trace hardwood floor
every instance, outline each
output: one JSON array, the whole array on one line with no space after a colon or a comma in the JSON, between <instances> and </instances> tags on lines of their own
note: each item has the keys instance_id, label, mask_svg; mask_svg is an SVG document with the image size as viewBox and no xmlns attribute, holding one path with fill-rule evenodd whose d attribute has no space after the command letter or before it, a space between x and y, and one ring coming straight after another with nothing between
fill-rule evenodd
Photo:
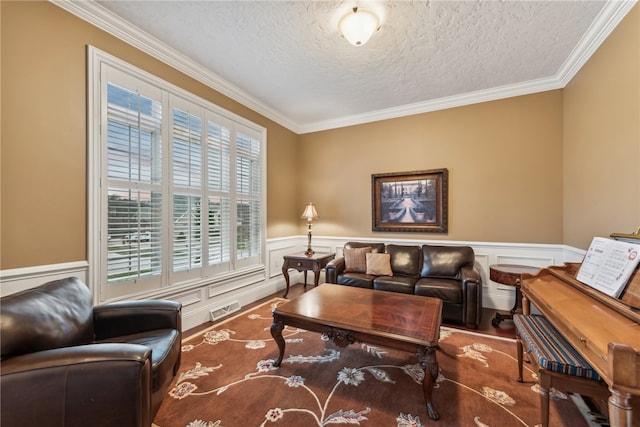
<instances>
[{"instance_id":1,"label":"hardwood floor","mask_svg":"<svg viewBox=\"0 0 640 427\"><path fill-rule=\"evenodd\" d=\"M512 338L515 338L515 328L511 320L503 320L498 327L494 327L491 322L495 315L497 310L485 308L482 315L482 321L478 329L472 331L490 335ZM287 299L292 299L302 294L305 290L301 282L291 286L289 292ZM198 326L183 332L183 336L187 337L202 330L214 325L214 322L207 322ZM282 291L245 306L242 311L250 310L252 308L275 297L282 297ZM465 329L464 325L460 325L444 323L444 325L456 328ZM308 285L306 289L312 289L314 285ZM500 311L504 315L506 312ZM224 317L218 321L224 320ZM237 313L232 314L236 315Z\"/></svg>"}]
</instances>

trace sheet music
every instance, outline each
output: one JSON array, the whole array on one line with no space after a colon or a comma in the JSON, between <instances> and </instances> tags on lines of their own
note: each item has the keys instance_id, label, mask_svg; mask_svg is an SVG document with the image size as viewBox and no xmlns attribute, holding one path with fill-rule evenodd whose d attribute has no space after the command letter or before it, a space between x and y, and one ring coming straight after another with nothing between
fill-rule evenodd
<instances>
[{"instance_id":1,"label":"sheet music","mask_svg":"<svg viewBox=\"0 0 640 427\"><path fill-rule=\"evenodd\" d=\"M640 260L640 245L601 237L594 237L581 266L576 279L610 296L618 298L623 291L630 277Z\"/></svg>"}]
</instances>

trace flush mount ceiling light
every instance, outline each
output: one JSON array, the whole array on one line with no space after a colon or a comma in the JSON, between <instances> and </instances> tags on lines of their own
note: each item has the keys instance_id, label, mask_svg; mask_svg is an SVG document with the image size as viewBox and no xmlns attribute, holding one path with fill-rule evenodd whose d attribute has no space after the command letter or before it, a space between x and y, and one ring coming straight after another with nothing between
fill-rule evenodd
<instances>
[{"instance_id":1,"label":"flush mount ceiling light","mask_svg":"<svg viewBox=\"0 0 640 427\"><path fill-rule=\"evenodd\" d=\"M354 46L363 46L370 38L380 27L378 16L371 12L354 6L339 22L339 29L342 36Z\"/></svg>"}]
</instances>

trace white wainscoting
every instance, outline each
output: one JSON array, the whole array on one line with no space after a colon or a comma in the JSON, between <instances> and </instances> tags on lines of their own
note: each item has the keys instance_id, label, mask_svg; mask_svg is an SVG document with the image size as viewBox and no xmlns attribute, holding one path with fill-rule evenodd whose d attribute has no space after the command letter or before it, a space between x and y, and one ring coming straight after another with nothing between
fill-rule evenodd
<instances>
[{"instance_id":1,"label":"white wainscoting","mask_svg":"<svg viewBox=\"0 0 640 427\"><path fill-rule=\"evenodd\" d=\"M0 297L37 286L53 280L57 280L69 277L76 277L86 283L87 278L88 264L85 260L77 262L73 262L22 268L3 270L0 271Z\"/></svg>"},{"instance_id":2,"label":"white wainscoting","mask_svg":"<svg viewBox=\"0 0 640 427\"><path fill-rule=\"evenodd\" d=\"M282 271L283 255L304 251L307 245L307 235L268 239L267 244L264 270L252 271L239 278L221 280L211 283L200 283L168 289L152 295L153 298L162 298L179 301L183 304L183 329L187 330L210 320L210 311L236 304L243 306L275 293L283 292L285 287ZM342 256L342 249L346 241L381 242L403 245L419 245L423 244L469 246L473 247L476 257L476 264L483 277L483 306L507 311L513 306L515 295L514 288L493 282L489 278L489 266L495 264L517 264L544 267L551 265L561 265L565 262L581 262L585 251L563 245L514 243L450 241L437 240L381 239L352 237L346 238L340 237L314 236L311 244L316 252L335 252L337 257ZM0 297L22 290L30 288L49 281L71 276L75 276L86 282L88 265L85 261L0 271ZM303 273L293 270L289 272L291 284L303 282ZM324 272L321 272L320 282L324 282ZM308 282L312 284L314 278L310 275ZM94 290L95 284L89 284L90 289Z\"/></svg>"}]
</instances>

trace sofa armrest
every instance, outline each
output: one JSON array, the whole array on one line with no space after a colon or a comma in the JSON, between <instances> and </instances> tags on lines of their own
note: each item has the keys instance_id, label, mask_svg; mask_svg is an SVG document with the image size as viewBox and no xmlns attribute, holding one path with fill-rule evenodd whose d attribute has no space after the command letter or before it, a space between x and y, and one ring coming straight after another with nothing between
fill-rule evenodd
<instances>
[{"instance_id":1,"label":"sofa armrest","mask_svg":"<svg viewBox=\"0 0 640 427\"><path fill-rule=\"evenodd\" d=\"M482 300L483 295L482 280L479 270L471 265L466 265L461 268L461 280L463 296L463 321L468 328L477 329L481 321L483 304Z\"/></svg>"},{"instance_id":2,"label":"sofa armrest","mask_svg":"<svg viewBox=\"0 0 640 427\"><path fill-rule=\"evenodd\" d=\"M58 426L75 425L108 426L149 426L151 422L151 350L144 346L132 344L92 344L37 352L1 360L0 386L2 423L8 425Z\"/></svg>"},{"instance_id":3,"label":"sofa armrest","mask_svg":"<svg viewBox=\"0 0 640 427\"><path fill-rule=\"evenodd\" d=\"M343 274L345 267L345 262L344 257L339 257L341 258L336 258L329 262L325 268L325 279L327 283L337 284L337 279L339 275Z\"/></svg>"},{"instance_id":4,"label":"sofa armrest","mask_svg":"<svg viewBox=\"0 0 640 427\"><path fill-rule=\"evenodd\" d=\"M105 304L94 307L94 329L97 341L119 336L160 329L175 329L181 332L181 323L182 317L181 310L182 306L180 302L164 300L134 300Z\"/></svg>"},{"instance_id":5,"label":"sofa armrest","mask_svg":"<svg viewBox=\"0 0 640 427\"><path fill-rule=\"evenodd\" d=\"M460 278L463 283L463 285L468 282L479 283L481 282L481 276L478 270L474 266L470 265L466 265L461 268L460 273Z\"/></svg>"}]
</instances>

